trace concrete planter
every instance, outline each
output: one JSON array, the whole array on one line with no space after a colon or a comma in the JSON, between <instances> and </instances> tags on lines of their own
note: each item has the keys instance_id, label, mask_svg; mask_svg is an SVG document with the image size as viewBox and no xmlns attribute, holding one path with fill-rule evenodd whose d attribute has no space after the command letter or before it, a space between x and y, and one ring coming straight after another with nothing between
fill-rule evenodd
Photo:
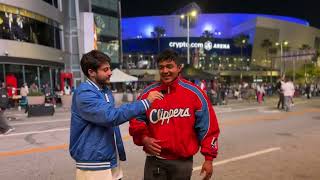
<instances>
[{"instance_id":1,"label":"concrete planter","mask_svg":"<svg viewBox=\"0 0 320 180\"><path fill-rule=\"evenodd\" d=\"M45 96L27 96L28 104L29 105L35 105L44 104L45 102Z\"/></svg>"}]
</instances>

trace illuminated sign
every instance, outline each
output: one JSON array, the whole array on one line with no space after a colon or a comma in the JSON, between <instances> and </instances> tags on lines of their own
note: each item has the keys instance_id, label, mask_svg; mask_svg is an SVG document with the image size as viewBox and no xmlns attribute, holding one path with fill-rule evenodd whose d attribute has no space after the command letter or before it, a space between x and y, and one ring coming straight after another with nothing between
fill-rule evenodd
<instances>
[{"instance_id":1,"label":"illuminated sign","mask_svg":"<svg viewBox=\"0 0 320 180\"><path fill-rule=\"evenodd\" d=\"M212 49L230 49L230 44L214 43L214 45L211 41L207 41L203 43L199 42L191 42L189 46L191 48L203 48L208 51L210 51ZM182 48L186 48L188 47L188 43L184 41L182 42L169 42L169 47L174 48L178 48L178 49Z\"/></svg>"}]
</instances>

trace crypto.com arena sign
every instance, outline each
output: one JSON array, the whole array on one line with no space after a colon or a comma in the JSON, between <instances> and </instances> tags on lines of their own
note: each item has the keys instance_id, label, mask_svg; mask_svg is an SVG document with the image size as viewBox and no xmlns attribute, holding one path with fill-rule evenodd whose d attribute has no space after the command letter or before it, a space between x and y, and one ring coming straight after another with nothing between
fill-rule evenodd
<instances>
[{"instance_id":1,"label":"crypto.com arena sign","mask_svg":"<svg viewBox=\"0 0 320 180\"><path fill-rule=\"evenodd\" d=\"M191 42L190 44L190 48L203 48L208 51L212 50L213 49L230 49L230 44L214 43L214 45L211 41L207 41L203 43L199 42ZM184 41L182 42L169 42L169 47L174 48L178 48L178 49L182 48L186 48L188 47L188 43Z\"/></svg>"}]
</instances>

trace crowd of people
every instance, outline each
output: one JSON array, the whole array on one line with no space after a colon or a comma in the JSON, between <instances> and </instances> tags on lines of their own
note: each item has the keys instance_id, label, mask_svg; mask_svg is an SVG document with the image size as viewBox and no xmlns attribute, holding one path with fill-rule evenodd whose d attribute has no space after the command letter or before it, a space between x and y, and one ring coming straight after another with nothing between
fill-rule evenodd
<instances>
[{"instance_id":1,"label":"crowd of people","mask_svg":"<svg viewBox=\"0 0 320 180\"><path fill-rule=\"evenodd\" d=\"M35 84L37 83L32 83L29 88L27 84L28 83L23 83L21 87L20 88L16 88L11 85L7 86L5 82L1 83L0 92L0 133L3 134L8 134L14 130L15 128L9 125L8 120L10 117L5 117L5 112L7 109L14 108L18 107L18 109L25 108L25 113L27 113L29 108L28 103L28 95L44 95L45 97L45 102L43 103L50 103L54 105L56 104L56 98L57 98L62 95L70 95L72 94L74 90L67 83L64 87L64 89L65 90L61 91L57 89L53 92L50 87L48 83L43 84L42 88L40 88Z\"/></svg>"},{"instance_id":2,"label":"crowd of people","mask_svg":"<svg viewBox=\"0 0 320 180\"><path fill-rule=\"evenodd\" d=\"M279 79L276 83L270 84L272 83L249 83L245 82L236 84L236 83L231 84L214 82L212 83L208 83L207 93L211 100L214 105L223 105L227 104L229 99L242 100L246 100L250 101L255 100L260 104L265 100L265 97L276 96L281 91L281 87L279 85L280 82L285 82L285 79ZM299 84L294 84L290 78L286 78L293 86L293 95L291 95L295 97L304 96L309 99L314 96L320 96L320 83L312 83L303 85Z\"/></svg>"}]
</instances>

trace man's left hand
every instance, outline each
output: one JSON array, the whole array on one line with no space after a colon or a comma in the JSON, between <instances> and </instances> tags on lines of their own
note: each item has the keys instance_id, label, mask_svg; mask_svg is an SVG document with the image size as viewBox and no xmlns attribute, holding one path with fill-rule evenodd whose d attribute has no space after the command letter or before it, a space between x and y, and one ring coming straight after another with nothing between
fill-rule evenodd
<instances>
[{"instance_id":1,"label":"man's left hand","mask_svg":"<svg viewBox=\"0 0 320 180\"><path fill-rule=\"evenodd\" d=\"M204 176L203 180L209 180L211 177L213 173L213 168L212 161L209 161L207 160L203 163L200 175L203 175L201 174L205 173L205 178Z\"/></svg>"}]
</instances>

